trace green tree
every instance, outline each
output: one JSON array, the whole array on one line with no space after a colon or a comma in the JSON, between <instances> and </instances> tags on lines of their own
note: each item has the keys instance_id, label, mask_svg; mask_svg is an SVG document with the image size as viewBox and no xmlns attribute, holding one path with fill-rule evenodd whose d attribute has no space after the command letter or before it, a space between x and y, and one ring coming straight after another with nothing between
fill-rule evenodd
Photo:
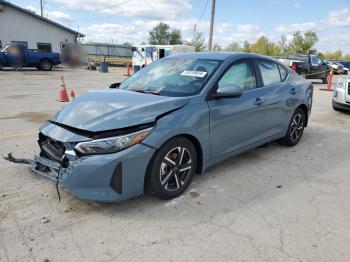
<instances>
[{"instance_id":1,"label":"green tree","mask_svg":"<svg viewBox=\"0 0 350 262\"><path fill-rule=\"evenodd\" d=\"M182 38L181 31L177 29L173 29L170 34L170 39L169 44L174 45L181 44L183 43Z\"/></svg>"},{"instance_id":2,"label":"green tree","mask_svg":"<svg viewBox=\"0 0 350 262\"><path fill-rule=\"evenodd\" d=\"M219 45L220 44L215 42L213 46L213 51L217 51L215 52L219 51L222 51L222 47Z\"/></svg>"},{"instance_id":3,"label":"green tree","mask_svg":"<svg viewBox=\"0 0 350 262\"><path fill-rule=\"evenodd\" d=\"M335 59L341 59L342 57L342 51L340 50L336 50L334 53Z\"/></svg>"},{"instance_id":4,"label":"green tree","mask_svg":"<svg viewBox=\"0 0 350 262\"><path fill-rule=\"evenodd\" d=\"M168 24L160 22L159 24L154 27L150 32L149 30L149 43L152 44L157 45L155 44L162 45L171 44L173 45L178 44L182 44L182 40L181 31L177 29L173 29L170 33L170 27Z\"/></svg>"},{"instance_id":5,"label":"green tree","mask_svg":"<svg viewBox=\"0 0 350 262\"><path fill-rule=\"evenodd\" d=\"M345 55L344 57L341 50L337 50L333 52L327 52L324 56L326 57L324 58L331 59L337 59L335 60L341 59L346 57Z\"/></svg>"},{"instance_id":6,"label":"green tree","mask_svg":"<svg viewBox=\"0 0 350 262\"><path fill-rule=\"evenodd\" d=\"M189 42L186 44L193 46L195 48L195 52L201 52L205 50L206 46L205 40L202 33L201 32L197 32L191 42Z\"/></svg>"},{"instance_id":7,"label":"green tree","mask_svg":"<svg viewBox=\"0 0 350 262\"><path fill-rule=\"evenodd\" d=\"M241 51L241 45L240 47L239 43L235 42L230 42L227 47L226 50L226 51L237 52Z\"/></svg>"},{"instance_id":8,"label":"green tree","mask_svg":"<svg viewBox=\"0 0 350 262\"><path fill-rule=\"evenodd\" d=\"M350 61L350 54L347 54L343 55L343 58L341 58L347 61Z\"/></svg>"},{"instance_id":9,"label":"green tree","mask_svg":"<svg viewBox=\"0 0 350 262\"><path fill-rule=\"evenodd\" d=\"M155 44L164 45L169 43L170 36L169 32L170 26L167 24L160 22L159 24L154 27L150 32L149 30L149 43L152 44L157 45Z\"/></svg>"},{"instance_id":10,"label":"green tree","mask_svg":"<svg viewBox=\"0 0 350 262\"><path fill-rule=\"evenodd\" d=\"M250 53L251 51L251 46L249 42L248 41L244 41L243 46L241 50L243 52L245 52Z\"/></svg>"},{"instance_id":11,"label":"green tree","mask_svg":"<svg viewBox=\"0 0 350 262\"><path fill-rule=\"evenodd\" d=\"M290 54L290 50L289 46L287 42L287 38L285 34L282 34L279 42L278 43L280 49L280 53L282 56L286 56Z\"/></svg>"},{"instance_id":12,"label":"green tree","mask_svg":"<svg viewBox=\"0 0 350 262\"><path fill-rule=\"evenodd\" d=\"M123 46L131 48L132 46L133 45L129 42L127 41L122 44Z\"/></svg>"},{"instance_id":13,"label":"green tree","mask_svg":"<svg viewBox=\"0 0 350 262\"><path fill-rule=\"evenodd\" d=\"M257 42L251 45L250 48L251 52L259 54L270 55L279 55L280 53L280 49L277 45L272 42L265 36L261 36L257 41Z\"/></svg>"},{"instance_id":14,"label":"green tree","mask_svg":"<svg viewBox=\"0 0 350 262\"><path fill-rule=\"evenodd\" d=\"M295 32L289 46L293 53L305 54L309 50L315 45L319 38L315 32L308 30L310 31L306 31L303 35L300 31Z\"/></svg>"},{"instance_id":15,"label":"green tree","mask_svg":"<svg viewBox=\"0 0 350 262\"><path fill-rule=\"evenodd\" d=\"M317 52L316 55L322 59L326 58L325 57L325 55L321 52Z\"/></svg>"}]
</instances>

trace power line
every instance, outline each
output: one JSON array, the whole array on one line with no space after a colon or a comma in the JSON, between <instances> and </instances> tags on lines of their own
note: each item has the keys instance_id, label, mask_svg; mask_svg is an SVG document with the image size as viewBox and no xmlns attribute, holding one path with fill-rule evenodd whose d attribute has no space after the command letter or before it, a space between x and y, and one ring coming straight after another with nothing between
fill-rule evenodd
<instances>
[{"instance_id":1,"label":"power line","mask_svg":"<svg viewBox=\"0 0 350 262\"><path fill-rule=\"evenodd\" d=\"M126 3L131 1L133 0L125 0L127 1L120 2L120 3L105 7L97 9L92 9L91 11L91 9L88 11L96 12L107 9L116 7L118 6Z\"/></svg>"},{"instance_id":2,"label":"power line","mask_svg":"<svg viewBox=\"0 0 350 262\"><path fill-rule=\"evenodd\" d=\"M202 18L204 14L206 11L209 1L210 0L207 0L204 8L203 9L201 14L197 21L197 24L196 22L195 26L196 28Z\"/></svg>"},{"instance_id":3,"label":"power line","mask_svg":"<svg viewBox=\"0 0 350 262\"><path fill-rule=\"evenodd\" d=\"M196 35L196 33L197 27L202 18L206 11L209 1L210 0L207 0L201 14L198 19L196 23L197 24L194 24L193 39L195 39Z\"/></svg>"}]
</instances>

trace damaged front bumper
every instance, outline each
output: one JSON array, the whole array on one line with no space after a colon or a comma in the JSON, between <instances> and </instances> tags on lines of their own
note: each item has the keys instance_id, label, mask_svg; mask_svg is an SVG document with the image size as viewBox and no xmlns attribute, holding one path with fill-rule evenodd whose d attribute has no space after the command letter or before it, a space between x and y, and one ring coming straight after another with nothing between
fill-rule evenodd
<instances>
[{"instance_id":1,"label":"damaged front bumper","mask_svg":"<svg viewBox=\"0 0 350 262\"><path fill-rule=\"evenodd\" d=\"M117 202L141 195L144 191L144 183L147 167L155 151L153 147L140 143L123 150L116 153L84 156L78 156L72 148L72 141L59 142L55 139L61 137L61 132L68 132L61 127L52 125L49 130L43 129L41 134L62 144L65 148L60 162L51 155L44 152L43 147L40 155L35 155L33 159L19 159L14 157L10 154L5 159L15 163L29 164L32 171L39 175L54 181L58 184L62 185L75 196L80 199L87 200L107 202Z\"/></svg>"},{"instance_id":2,"label":"damaged front bumper","mask_svg":"<svg viewBox=\"0 0 350 262\"><path fill-rule=\"evenodd\" d=\"M31 160L22 158L23 162L18 162L18 159L13 157L4 157L11 162L29 164L32 171L39 175L54 181L62 185L76 197L83 200L87 200L107 202L117 202L135 197L144 193L144 181L148 164L154 154L154 149L148 146L142 144L138 144L117 153L102 155L95 155L80 157L75 156L71 153L65 155L70 157L68 166L64 167L59 163L37 155Z\"/></svg>"},{"instance_id":3,"label":"damaged front bumper","mask_svg":"<svg viewBox=\"0 0 350 262\"><path fill-rule=\"evenodd\" d=\"M13 157L12 153L9 153L8 156L4 157L4 159L14 163L27 164L29 164L32 170L40 175L52 180L57 181L59 176L61 166L60 164L56 162L42 157L38 155L34 155L34 159L27 159L17 158ZM55 173L57 175L50 175L49 172L45 172L39 167L44 167L42 166L46 167L46 170L50 170L50 171Z\"/></svg>"}]
</instances>

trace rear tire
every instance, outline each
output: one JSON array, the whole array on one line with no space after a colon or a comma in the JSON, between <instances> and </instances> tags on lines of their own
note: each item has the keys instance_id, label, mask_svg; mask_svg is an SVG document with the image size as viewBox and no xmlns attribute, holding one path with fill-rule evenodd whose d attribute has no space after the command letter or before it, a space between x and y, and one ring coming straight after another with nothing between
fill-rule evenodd
<instances>
[{"instance_id":1,"label":"rear tire","mask_svg":"<svg viewBox=\"0 0 350 262\"><path fill-rule=\"evenodd\" d=\"M184 137L176 137L167 142L156 152L151 161L147 172L146 183L146 188L148 192L155 195L161 199L166 200L176 197L182 194L190 184L195 173L197 165L197 153L195 147L191 141Z\"/></svg>"},{"instance_id":2,"label":"rear tire","mask_svg":"<svg viewBox=\"0 0 350 262\"><path fill-rule=\"evenodd\" d=\"M45 59L44 59L40 61L39 68L44 71L50 71L52 68L52 64L49 60Z\"/></svg>"},{"instance_id":3,"label":"rear tire","mask_svg":"<svg viewBox=\"0 0 350 262\"><path fill-rule=\"evenodd\" d=\"M289 146L293 146L297 144L300 140L303 134L306 118L304 110L300 108L298 108L294 113L290 121L288 129L286 135L281 139L281 143L284 145Z\"/></svg>"}]
</instances>

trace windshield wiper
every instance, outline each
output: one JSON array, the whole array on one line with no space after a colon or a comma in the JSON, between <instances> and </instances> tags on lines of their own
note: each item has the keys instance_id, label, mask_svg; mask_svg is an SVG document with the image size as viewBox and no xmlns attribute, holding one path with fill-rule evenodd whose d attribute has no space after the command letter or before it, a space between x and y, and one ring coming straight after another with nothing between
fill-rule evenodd
<instances>
[{"instance_id":1,"label":"windshield wiper","mask_svg":"<svg viewBox=\"0 0 350 262\"><path fill-rule=\"evenodd\" d=\"M145 90L139 89L132 89L128 90L131 91L141 93L147 94L160 95L160 92L155 91L146 89Z\"/></svg>"}]
</instances>

